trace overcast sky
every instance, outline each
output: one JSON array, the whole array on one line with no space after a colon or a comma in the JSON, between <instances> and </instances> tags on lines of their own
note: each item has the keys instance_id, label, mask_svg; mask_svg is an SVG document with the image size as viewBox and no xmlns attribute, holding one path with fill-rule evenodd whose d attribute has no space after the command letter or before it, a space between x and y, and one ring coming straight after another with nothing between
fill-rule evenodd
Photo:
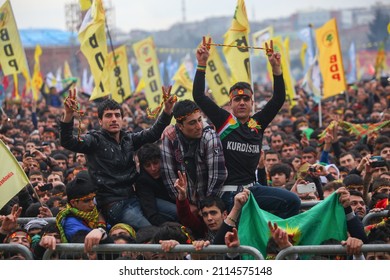
<instances>
[{"instance_id":1,"label":"overcast sky","mask_svg":"<svg viewBox=\"0 0 390 280\"><path fill-rule=\"evenodd\" d=\"M232 16L238 0L110 0L104 0L105 4L110 2L115 8L116 14L116 26L123 31L128 31L132 29L159 30L169 28L172 24L182 21L183 16L182 9L182 3L185 2L186 18L188 22L200 20L214 16ZM375 4L378 0L268 0L245 0L249 20L260 20L290 15L298 11L305 11L322 8L323 9L339 9L349 7L368 7ZM19 29L34 28L53 28L65 30L65 10L64 8L66 3L78 2L78 0L10 0L16 18L17 24ZM0 4L4 4L5 0L0 0Z\"/></svg>"}]
</instances>

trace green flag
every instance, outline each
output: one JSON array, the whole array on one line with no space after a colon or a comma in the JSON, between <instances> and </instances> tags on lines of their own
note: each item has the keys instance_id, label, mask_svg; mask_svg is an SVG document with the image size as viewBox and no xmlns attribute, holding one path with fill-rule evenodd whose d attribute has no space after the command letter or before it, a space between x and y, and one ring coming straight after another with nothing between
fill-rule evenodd
<instances>
[{"instance_id":1,"label":"green flag","mask_svg":"<svg viewBox=\"0 0 390 280\"><path fill-rule=\"evenodd\" d=\"M252 194L250 196L247 203L243 207L240 220L238 232L241 245L251 246L257 248L266 258L266 249L268 241L271 236L268 226L267 221L276 222L280 228L285 229L292 241L293 245L318 245L325 240L333 238L341 241L347 239L347 232L345 212L338 200L339 195L334 193L307 211L287 219L283 219L259 208L257 203Z\"/></svg>"}]
</instances>

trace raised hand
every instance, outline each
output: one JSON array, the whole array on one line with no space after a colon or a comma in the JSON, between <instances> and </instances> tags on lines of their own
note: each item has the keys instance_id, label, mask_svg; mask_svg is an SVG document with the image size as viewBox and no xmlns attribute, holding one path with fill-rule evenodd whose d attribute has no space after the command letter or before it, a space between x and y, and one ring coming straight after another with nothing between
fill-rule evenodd
<instances>
[{"instance_id":1,"label":"raised hand","mask_svg":"<svg viewBox=\"0 0 390 280\"><path fill-rule=\"evenodd\" d=\"M18 219L22 211L22 207L20 207L16 204L12 206L11 213L8 215L4 217L3 216L1 227L0 226L1 231L7 233L18 227L17 219Z\"/></svg>"},{"instance_id":2,"label":"raised hand","mask_svg":"<svg viewBox=\"0 0 390 280\"><path fill-rule=\"evenodd\" d=\"M173 107L175 103L177 100L177 96L175 95L171 95L171 92L172 86L166 87L163 86L162 89L163 93L164 107L164 112L170 115L172 114Z\"/></svg>"},{"instance_id":3,"label":"raised hand","mask_svg":"<svg viewBox=\"0 0 390 280\"><path fill-rule=\"evenodd\" d=\"M278 227L278 226L276 223L272 224L269 220L268 225L268 227L271 233L272 237L280 249L283 249L292 246L291 242L289 240L288 235L286 231Z\"/></svg>"},{"instance_id":4,"label":"raised hand","mask_svg":"<svg viewBox=\"0 0 390 280\"><path fill-rule=\"evenodd\" d=\"M187 197L187 180L186 175L184 172L178 171L178 176L179 178L175 181L174 185L178 192L178 200L182 201L186 199Z\"/></svg>"},{"instance_id":5,"label":"raised hand","mask_svg":"<svg viewBox=\"0 0 390 280\"><path fill-rule=\"evenodd\" d=\"M77 109L78 105L76 100L76 96L77 92L76 88L72 88L69 90L69 94L68 96L65 100L64 103L65 113L63 119L64 122L70 122L73 116L73 113L78 110Z\"/></svg>"},{"instance_id":6,"label":"raised hand","mask_svg":"<svg viewBox=\"0 0 390 280\"><path fill-rule=\"evenodd\" d=\"M236 228L234 228L233 227L232 232L227 232L225 235L225 244L226 244L228 248L238 247L240 246L240 242L238 237L238 233Z\"/></svg>"},{"instance_id":7,"label":"raised hand","mask_svg":"<svg viewBox=\"0 0 390 280\"><path fill-rule=\"evenodd\" d=\"M270 44L269 46L267 42L265 42L266 55L268 56L268 59L272 67L273 73L275 75L280 75L282 74L281 63L281 54L277 52L274 52L273 43L272 39L271 41L270 39Z\"/></svg>"},{"instance_id":8,"label":"raised hand","mask_svg":"<svg viewBox=\"0 0 390 280\"><path fill-rule=\"evenodd\" d=\"M209 54L210 46L211 45L207 45L211 43L211 38L209 38L208 43L206 43L206 39L207 38L203 37L203 42L201 46L199 46L196 52L196 56L197 60L199 66L206 66L210 53Z\"/></svg>"}]
</instances>

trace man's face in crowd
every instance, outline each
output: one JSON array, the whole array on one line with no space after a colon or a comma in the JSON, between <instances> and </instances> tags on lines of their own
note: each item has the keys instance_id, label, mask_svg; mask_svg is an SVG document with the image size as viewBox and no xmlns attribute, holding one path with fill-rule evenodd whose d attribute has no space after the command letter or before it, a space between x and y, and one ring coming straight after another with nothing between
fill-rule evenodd
<instances>
[{"instance_id":1,"label":"man's face in crowd","mask_svg":"<svg viewBox=\"0 0 390 280\"><path fill-rule=\"evenodd\" d=\"M76 199L72 199L71 202L72 206L76 208L81 211L85 212L89 212L93 211L95 206L94 200L94 196L95 195L91 194L85 197Z\"/></svg>"},{"instance_id":2,"label":"man's face in crowd","mask_svg":"<svg viewBox=\"0 0 390 280\"><path fill-rule=\"evenodd\" d=\"M270 138L272 134L272 131L270 127L267 127L264 131L264 136L268 138Z\"/></svg>"},{"instance_id":3,"label":"man's face in crowd","mask_svg":"<svg viewBox=\"0 0 390 280\"><path fill-rule=\"evenodd\" d=\"M349 171L353 169L357 166L357 164L355 160L352 155L348 154L338 160L340 161L340 166L342 166L346 167Z\"/></svg>"},{"instance_id":4,"label":"man's face in crowd","mask_svg":"<svg viewBox=\"0 0 390 280\"><path fill-rule=\"evenodd\" d=\"M226 210L222 213L220 209L216 206L213 206L209 207L203 207L201 211L203 219L209 230L214 231L218 231L218 230L221 226L224 220L226 219L227 215Z\"/></svg>"},{"instance_id":5,"label":"man's face in crowd","mask_svg":"<svg viewBox=\"0 0 390 280\"><path fill-rule=\"evenodd\" d=\"M28 163L28 167L30 171L39 171L40 169L39 163L37 161L33 160L29 160Z\"/></svg>"},{"instance_id":6,"label":"man's face in crowd","mask_svg":"<svg viewBox=\"0 0 390 280\"><path fill-rule=\"evenodd\" d=\"M282 149L283 141L282 136L280 135L272 135L271 138L271 149L275 151L280 151Z\"/></svg>"},{"instance_id":7,"label":"man's face in crowd","mask_svg":"<svg viewBox=\"0 0 390 280\"><path fill-rule=\"evenodd\" d=\"M76 156L76 162L83 166L87 165L86 164L86 159L84 154L82 153L77 153Z\"/></svg>"},{"instance_id":8,"label":"man's face in crowd","mask_svg":"<svg viewBox=\"0 0 390 280\"><path fill-rule=\"evenodd\" d=\"M33 174L35 175L30 175L30 177L29 178L31 183L40 182L44 182L44 180L43 176L38 174Z\"/></svg>"},{"instance_id":9,"label":"man's face in crowd","mask_svg":"<svg viewBox=\"0 0 390 280\"><path fill-rule=\"evenodd\" d=\"M31 245L28 238L26 233L22 231L16 231L12 236L9 242L9 244L18 244L26 246L28 248L32 247L31 246Z\"/></svg>"},{"instance_id":10,"label":"man's face in crowd","mask_svg":"<svg viewBox=\"0 0 390 280\"><path fill-rule=\"evenodd\" d=\"M384 158L385 160L390 161L390 147L387 147L383 148L380 152L380 156Z\"/></svg>"},{"instance_id":11,"label":"man's face in crowd","mask_svg":"<svg viewBox=\"0 0 390 280\"><path fill-rule=\"evenodd\" d=\"M47 178L47 182L50 183L58 182L62 182L61 179L60 175L56 174L52 174L54 173L50 174Z\"/></svg>"},{"instance_id":12,"label":"man's face in crowd","mask_svg":"<svg viewBox=\"0 0 390 280\"><path fill-rule=\"evenodd\" d=\"M296 145L288 145L290 146L284 145L286 146L282 146L281 154L283 158L290 158L297 155L297 150L295 146Z\"/></svg>"},{"instance_id":13,"label":"man's face in crowd","mask_svg":"<svg viewBox=\"0 0 390 280\"><path fill-rule=\"evenodd\" d=\"M362 219L366 214L366 206L364 201L362 197L353 195L351 195L350 198L350 204L352 209L355 213L360 218Z\"/></svg>"},{"instance_id":14,"label":"man's face in crowd","mask_svg":"<svg viewBox=\"0 0 390 280\"><path fill-rule=\"evenodd\" d=\"M302 159L304 162L308 162L310 164L315 164L316 162L316 158L314 154L312 153L303 153L302 155Z\"/></svg>"},{"instance_id":15,"label":"man's face in crowd","mask_svg":"<svg viewBox=\"0 0 390 280\"><path fill-rule=\"evenodd\" d=\"M280 161L277 154L266 154L265 157L264 163L266 170L268 170L269 171L272 167L274 165L277 163L281 162Z\"/></svg>"},{"instance_id":16,"label":"man's face in crowd","mask_svg":"<svg viewBox=\"0 0 390 280\"><path fill-rule=\"evenodd\" d=\"M31 142L27 142L26 145L26 150L29 151L32 149L36 148L36 147L35 143Z\"/></svg>"},{"instance_id":17,"label":"man's face in crowd","mask_svg":"<svg viewBox=\"0 0 390 280\"><path fill-rule=\"evenodd\" d=\"M234 116L241 121L247 121L251 113L253 104L253 100L249 96L245 95L240 95L242 96L235 96L235 97L231 99L230 103L231 109L233 113Z\"/></svg>"},{"instance_id":18,"label":"man's face in crowd","mask_svg":"<svg viewBox=\"0 0 390 280\"><path fill-rule=\"evenodd\" d=\"M193 139L197 139L201 138L203 131L203 126L201 113L198 111L196 111L192 114L191 114L184 119L182 123L177 123L177 124L179 128L186 138Z\"/></svg>"},{"instance_id":19,"label":"man's face in crowd","mask_svg":"<svg viewBox=\"0 0 390 280\"><path fill-rule=\"evenodd\" d=\"M42 136L42 140L45 141L55 141L56 139L55 134L53 132L49 131L47 132L43 132Z\"/></svg>"},{"instance_id":20,"label":"man's face in crowd","mask_svg":"<svg viewBox=\"0 0 390 280\"><path fill-rule=\"evenodd\" d=\"M384 166L380 167L372 168L372 177L373 181L375 179L383 173L388 172L388 168L387 166Z\"/></svg>"},{"instance_id":21,"label":"man's face in crowd","mask_svg":"<svg viewBox=\"0 0 390 280\"><path fill-rule=\"evenodd\" d=\"M280 187L284 186L287 182L287 178L288 179L284 173L275 173L272 177L271 175L272 185L274 187Z\"/></svg>"},{"instance_id":22,"label":"man's face in crowd","mask_svg":"<svg viewBox=\"0 0 390 280\"><path fill-rule=\"evenodd\" d=\"M102 119L99 119L99 123L102 128L111 134L115 134L119 133L122 126L122 121L123 121L120 109L117 109L113 110L105 110L103 114Z\"/></svg>"},{"instance_id":23,"label":"man's face in crowd","mask_svg":"<svg viewBox=\"0 0 390 280\"><path fill-rule=\"evenodd\" d=\"M56 162L57 162L59 167L63 170L66 170L67 168L67 161L64 159L57 159Z\"/></svg>"},{"instance_id":24,"label":"man's face in crowd","mask_svg":"<svg viewBox=\"0 0 390 280\"><path fill-rule=\"evenodd\" d=\"M160 178L161 174L160 172L161 166L160 167L161 162L160 159L156 159L146 162L143 166L143 167L148 174L154 179L156 179Z\"/></svg>"}]
</instances>

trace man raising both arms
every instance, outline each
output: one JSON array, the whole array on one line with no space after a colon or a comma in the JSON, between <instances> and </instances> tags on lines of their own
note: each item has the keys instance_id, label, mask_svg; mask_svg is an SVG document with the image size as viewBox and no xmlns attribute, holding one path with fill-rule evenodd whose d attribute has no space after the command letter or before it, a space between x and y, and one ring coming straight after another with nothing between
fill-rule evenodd
<instances>
[{"instance_id":1,"label":"man raising both arms","mask_svg":"<svg viewBox=\"0 0 390 280\"><path fill-rule=\"evenodd\" d=\"M249 188L253 194L260 208L285 218L298 214L300 206L300 200L295 194L285 190L259 185L256 181L255 173L260 156L263 132L276 115L284 103L286 95L279 52L274 54L272 40L269 49L266 43L266 52L273 71L274 85L274 94L262 110L251 115L253 104L253 92L250 84L243 82L238 82L231 87L229 92L231 113L221 108L205 95L205 74L209 51L206 45L199 46L196 54L198 65L193 87L193 99L215 126L222 143L228 175L224 185L222 197L229 209L232 205L234 196L244 188Z\"/></svg>"}]
</instances>

